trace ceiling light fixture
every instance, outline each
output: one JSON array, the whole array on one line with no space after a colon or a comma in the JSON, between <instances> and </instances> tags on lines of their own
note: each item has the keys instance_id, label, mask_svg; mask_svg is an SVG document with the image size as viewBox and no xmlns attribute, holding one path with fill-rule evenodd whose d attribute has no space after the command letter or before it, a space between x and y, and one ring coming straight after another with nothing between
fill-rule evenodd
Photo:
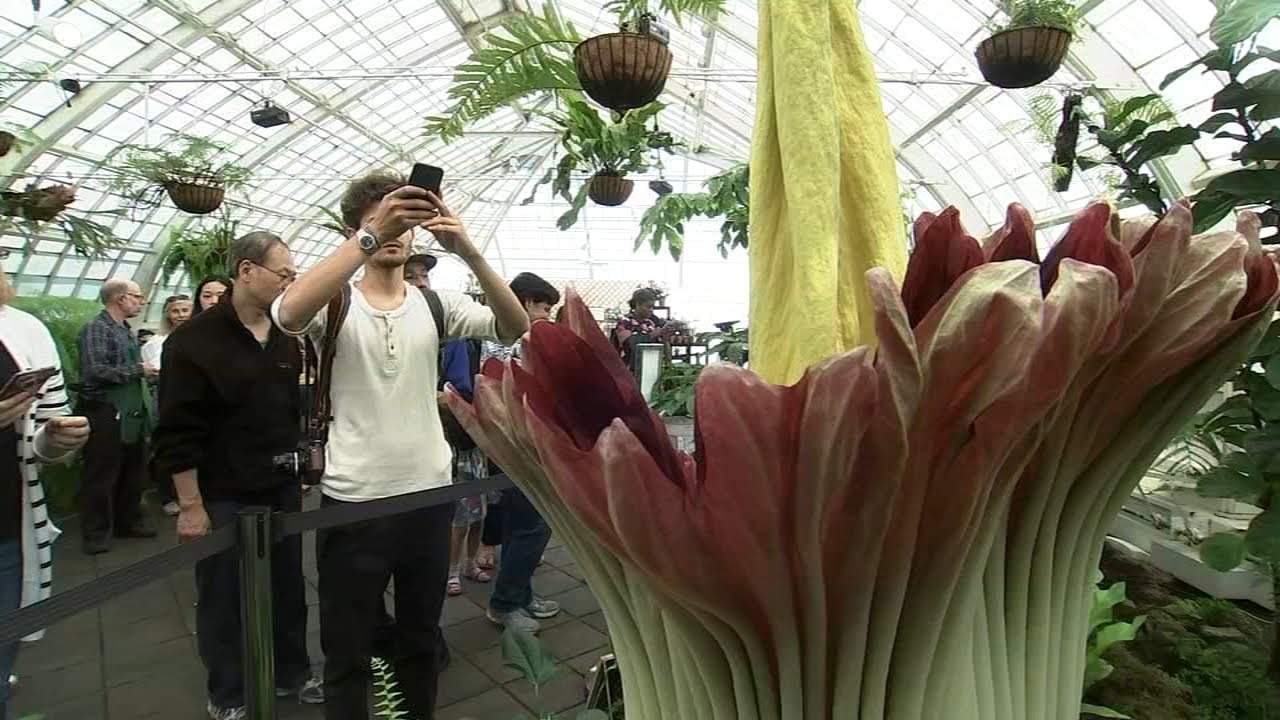
<instances>
[{"instance_id":1,"label":"ceiling light fixture","mask_svg":"<svg viewBox=\"0 0 1280 720\"><path fill-rule=\"evenodd\" d=\"M269 100L264 100L261 106L251 110L250 117L254 124L264 128L274 127L291 123L292 119L288 111L276 105Z\"/></svg>"}]
</instances>

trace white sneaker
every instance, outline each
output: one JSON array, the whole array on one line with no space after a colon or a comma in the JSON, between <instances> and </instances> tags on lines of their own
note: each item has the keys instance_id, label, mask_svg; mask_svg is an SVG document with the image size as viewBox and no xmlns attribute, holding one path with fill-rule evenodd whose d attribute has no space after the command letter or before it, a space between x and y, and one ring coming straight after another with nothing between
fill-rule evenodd
<instances>
[{"instance_id":1,"label":"white sneaker","mask_svg":"<svg viewBox=\"0 0 1280 720\"><path fill-rule=\"evenodd\" d=\"M497 613L491 609L486 614L489 620L494 623L518 632L526 632L530 634L538 634L541 624L522 609L506 613Z\"/></svg>"},{"instance_id":2,"label":"white sneaker","mask_svg":"<svg viewBox=\"0 0 1280 720\"><path fill-rule=\"evenodd\" d=\"M526 612L532 617L538 619L547 619L556 616L560 611L560 607L558 603L554 601L541 598L535 596L531 603L525 608Z\"/></svg>"},{"instance_id":3,"label":"white sneaker","mask_svg":"<svg viewBox=\"0 0 1280 720\"><path fill-rule=\"evenodd\" d=\"M206 710L210 720L247 720L247 712L245 707L223 708L218 708L210 702L207 705Z\"/></svg>"},{"instance_id":4,"label":"white sneaker","mask_svg":"<svg viewBox=\"0 0 1280 720\"><path fill-rule=\"evenodd\" d=\"M309 677L302 685L296 688L277 688L275 695L279 698L295 697L299 703L311 705L324 703L325 699L323 682L315 677Z\"/></svg>"}]
</instances>

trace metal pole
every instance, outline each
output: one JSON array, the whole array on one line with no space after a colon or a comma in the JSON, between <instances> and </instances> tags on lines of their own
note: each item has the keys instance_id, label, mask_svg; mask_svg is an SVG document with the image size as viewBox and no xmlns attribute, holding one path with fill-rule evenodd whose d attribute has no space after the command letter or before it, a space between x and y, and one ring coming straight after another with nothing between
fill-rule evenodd
<instances>
[{"instance_id":1,"label":"metal pole","mask_svg":"<svg viewBox=\"0 0 1280 720\"><path fill-rule=\"evenodd\" d=\"M241 563L242 651L247 720L275 720L275 698L273 612L271 589L272 547L271 511L267 507L255 506L242 509L238 514L239 544Z\"/></svg>"}]
</instances>

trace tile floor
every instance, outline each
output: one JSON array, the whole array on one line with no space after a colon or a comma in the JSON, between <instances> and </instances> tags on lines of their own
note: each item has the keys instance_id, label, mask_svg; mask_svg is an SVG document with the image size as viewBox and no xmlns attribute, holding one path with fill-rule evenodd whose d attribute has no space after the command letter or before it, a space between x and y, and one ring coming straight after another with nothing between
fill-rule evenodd
<instances>
[{"instance_id":1,"label":"tile floor","mask_svg":"<svg viewBox=\"0 0 1280 720\"><path fill-rule=\"evenodd\" d=\"M205 699L203 669L195 653L193 571L185 570L150 585L140 587L50 628L41 642L24 645L16 666L21 680L12 701L10 717L17 720L31 714L43 714L43 720L203 720ZM585 675L601 654L608 652L603 616L571 557L553 542L534 578L535 592L560 602L564 612L543 624L542 643L562 663L557 677L537 693L501 660L500 630L484 617L488 586L466 583L466 593L447 602L442 623L454 660L440 680L438 720L508 720L569 711L582 705L586 690ZM157 515L163 532L158 539L120 541L110 553L93 558L82 555L75 519L63 522L64 534L55 546L55 593L136 562L173 545L173 523ZM308 534L304 562L308 585L310 650L318 669L322 665L316 608L314 542ZM322 710L282 700L277 709L280 720L320 720Z\"/></svg>"}]
</instances>

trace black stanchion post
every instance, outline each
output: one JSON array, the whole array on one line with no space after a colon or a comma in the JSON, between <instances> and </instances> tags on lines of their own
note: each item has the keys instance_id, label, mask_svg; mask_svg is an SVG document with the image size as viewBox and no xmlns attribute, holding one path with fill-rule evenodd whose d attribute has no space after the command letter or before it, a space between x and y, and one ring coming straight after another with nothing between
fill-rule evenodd
<instances>
[{"instance_id":1,"label":"black stanchion post","mask_svg":"<svg viewBox=\"0 0 1280 720\"><path fill-rule=\"evenodd\" d=\"M271 511L264 507L249 507L240 511L238 518L241 577L242 650L245 679L246 708L248 720L275 720L275 698L273 612L271 591L272 541Z\"/></svg>"}]
</instances>

